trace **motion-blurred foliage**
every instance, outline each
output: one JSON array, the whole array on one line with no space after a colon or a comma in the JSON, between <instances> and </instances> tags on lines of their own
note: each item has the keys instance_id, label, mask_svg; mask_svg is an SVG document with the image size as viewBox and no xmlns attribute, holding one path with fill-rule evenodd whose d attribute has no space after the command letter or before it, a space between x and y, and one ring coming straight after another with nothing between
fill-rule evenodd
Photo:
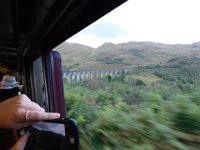
<instances>
[{"instance_id":1,"label":"motion-blurred foliage","mask_svg":"<svg viewBox=\"0 0 200 150\"><path fill-rule=\"evenodd\" d=\"M132 79L132 75L111 77L78 82L73 84L71 84L65 81L65 94L68 113L68 117L75 118L77 121L79 126L81 141L81 149L86 150L169 150L197 150L200 146L200 89L198 84L195 84L195 79L192 84L187 78L188 82L184 82L180 79L176 79L172 74L164 76L165 71L161 70L160 75L159 72L154 74L159 74L162 80L156 81L155 83L147 84L140 79ZM152 70L148 72L152 74Z\"/></svg>"}]
</instances>

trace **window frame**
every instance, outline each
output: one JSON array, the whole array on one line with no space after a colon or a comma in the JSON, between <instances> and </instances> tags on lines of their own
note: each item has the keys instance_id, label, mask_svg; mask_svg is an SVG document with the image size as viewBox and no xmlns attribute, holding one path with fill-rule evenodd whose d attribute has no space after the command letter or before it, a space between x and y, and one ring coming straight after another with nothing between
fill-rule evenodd
<instances>
[{"instance_id":1,"label":"window frame","mask_svg":"<svg viewBox=\"0 0 200 150\"><path fill-rule=\"evenodd\" d=\"M23 77L22 82L22 84L27 86L24 86L24 93L28 95L32 101L33 99L34 103L35 101L36 96L35 95L36 93L34 89L35 89L34 83L33 64L36 59L40 57L41 57L42 61L43 75L45 85L45 89L44 92L47 103L47 108L49 108L45 111L54 112L59 112L61 115L61 117L66 117L65 101L64 96L63 80L62 75L62 66L61 57L59 53L51 50L49 51L40 50L38 53L33 53L28 56L24 57L24 58L26 58L21 61L22 62L21 73Z\"/></svg>"}]
</instances>

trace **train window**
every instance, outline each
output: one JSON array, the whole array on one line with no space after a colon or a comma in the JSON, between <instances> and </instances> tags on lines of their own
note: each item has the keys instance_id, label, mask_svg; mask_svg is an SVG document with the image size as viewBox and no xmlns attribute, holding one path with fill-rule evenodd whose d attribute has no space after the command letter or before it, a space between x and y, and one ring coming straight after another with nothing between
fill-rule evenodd
<instances>
[{"instance_id":1,"label":"train window","mask_svg":"<svg viewBox=\"0 0 200 150\"><path fill-rule=\"evenodd\" d=\"M49 111L49 107L47 95L46 89L47 89L44 76L44 72L42 64L42 58L41 57L37 58L37 59L33 61L33 82L35 94L35 98L34 98L37 103L42 107L45 108L46 111Z\"/></svg>"},{"instance_id":2,"label":"train window","mask_svg":"<svg viewBox=\"0 0 200 150\"><path fill-rule=\"evenodd\" d=\"M63 65L64 90L67 106L68 116L76 119L79 125L81 142L81 149L104 150L110 149L153 150L161 149L165 150L182 149L198 149L200 146L200 142L195 139L200 137L200 105L199 101L200 93L200 33L198 15L200 14L198 0L135 0L130 0L103 18L86 28L57 47L55 49L61 53Z\"/></svg>"}]
</instances>

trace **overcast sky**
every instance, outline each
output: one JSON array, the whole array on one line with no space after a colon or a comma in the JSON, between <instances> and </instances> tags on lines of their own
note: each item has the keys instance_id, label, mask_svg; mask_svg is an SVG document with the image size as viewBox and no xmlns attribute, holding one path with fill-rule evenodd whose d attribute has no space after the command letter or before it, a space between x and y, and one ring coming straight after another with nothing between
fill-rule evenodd
<instances>
[{"instance_id":1,"label":"overcast sky","mask_svg":"<svg viewBox=\"0 0 200 150\"><path fill-rule=\"evenodd\" d=\"M165 43L172 44L179 43L188 44L193 42L200 41L200 0L128 0L128 1L94 23L75 35L66 41L71 42L80 43L88 46L97 47L101 45L106 42L119 43L131 41L149 41Z\"/></svg>"}]
</instances>

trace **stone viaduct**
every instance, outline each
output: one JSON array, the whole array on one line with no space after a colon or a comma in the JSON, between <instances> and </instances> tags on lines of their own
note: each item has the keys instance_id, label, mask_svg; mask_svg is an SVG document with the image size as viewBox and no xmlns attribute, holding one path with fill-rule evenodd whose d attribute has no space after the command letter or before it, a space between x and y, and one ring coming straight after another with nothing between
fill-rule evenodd
<instances>
[{"instance_id":1,"label":"stone viaduct","mask_svg":"<svg viewBox=\"0 0 200 150\"><path fill-rule=\"evenodd\" d=\"M90 79L101 78L107 76L119 75L124 74L129 74L133 71L129 69L122 69L120 70L85 70L69 71L63 71L63 79L64 79L70 82L77 81L81 81Z\"/></svg>"}]
</instances>

